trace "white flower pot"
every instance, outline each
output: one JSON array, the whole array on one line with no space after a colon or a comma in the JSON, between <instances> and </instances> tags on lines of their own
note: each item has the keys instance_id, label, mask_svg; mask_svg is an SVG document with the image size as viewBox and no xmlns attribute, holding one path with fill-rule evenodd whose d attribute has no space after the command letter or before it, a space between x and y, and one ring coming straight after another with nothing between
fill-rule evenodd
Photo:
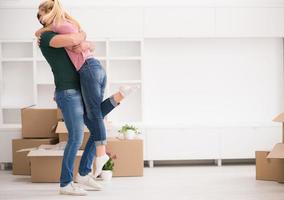
<instances>
[{"instance_id":1,"label":"white flower pot","mask_svg":"<svg viewBox=\"0 0 284 200\"><path fill-rule=\"evenodd\" d=\"M124 134L124 138L128 140L133 140L134 139L136 135L135 131L131 130L128 130L127 133Z\"/></svg>"},{"instance_id":2,"label":"white flower pot","mask_svg":"<svg viewBox=\"0 0 284 200\"><path fill-rule=\"evenodd\" d=\"M101 176L103 180L108 181L112 179L112 171L110 170L102 170Z\"/></svg>"}]
</instances>

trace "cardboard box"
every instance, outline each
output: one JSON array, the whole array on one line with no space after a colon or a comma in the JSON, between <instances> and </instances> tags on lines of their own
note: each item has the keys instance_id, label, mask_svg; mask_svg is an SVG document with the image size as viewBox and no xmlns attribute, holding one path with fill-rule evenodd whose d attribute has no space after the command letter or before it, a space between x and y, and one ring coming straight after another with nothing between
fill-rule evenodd
<instances>
[{"instance_id":1,"label":"cardboard box","mask_svg":"<svg viewBox=\"0 0 284 200\"><path fill-rule=\"evenodd\" d=\"M267 158L270 153L269 151L256 151L256 180L275 181L280 182L284 182L284 160L282 159L275 159Z\"/></svg>"},{"instance_id":2,"label":"cardboard box","mask_svg":"<svg viewBox=\"0 0 284 200\"><path fill-rule=\"evenodd\" d=\"M284 113L282 113L280 114L272 120L275 122L279 122L282 123L282 143L284 143Z\"/></svg>"},{"instance_id":3,"label":"cardboard box","mask_svg":"<svg viewBox=\"0 0 284 200\"><path fill-rule=\"evenodd\" d=\"M280 182L284 182L284 113L282 113L273 119L274 122L278 122L282 123L282 143L279 143L275 145L271 151L272 152L264 151L257 151L256 154L256 179L259 180L275 181Z\"/></svg>"},{"instance_id":4,"label":"cardboard box","mask_svg":"<svg viewBox=\"0 0 284 200\"><path fill-rule=\"evenodd\" d=\"M62 163L64 150L33 150L28 153L28 158L30 159L31 167L31 180L32 182L43 183L56 183L60 182L61 167ZM75 162L73 174L74 179L74 181L78 172L80 162L83 151L78 151L77 156Z\"/></svg>"},{"instance_id":5,"label":"cardboard box","mask_svg":"<svg viewBox=\"0 0 284 200\"><path fill-rule=\"evenodd\" d=\"M22 137L25 138L53 138L58 136L55 134L55 130L57 123L57 109L38 108L36 107L27 107L29 108L24 108L21 110L22 128Z\"/></svg>"},{"instance_id":6,"label":"cardboard box","mask_svg":"<svg viewBox=\"0 0 284 200\"><path fill-rule=\"evenodd\" d=\"M13 174L16 175L30 175L31 173L30 165L29 161L27 157L28 152L16 152L21 149L37 147L43 144L56 144L58 141L59 140L55 138L51 138L49 139L16 139L12 140L13 163Z\"/></svg>"},{"instance_id":7,"label":"cardboard box","mask_svg":"<svg viewBox=\"0 0 284 200\"><path fill-rule=\"evenodd\" d=\"M64 121L64 119L61 111L58 107L57 112L57 120L60 121Z\"/></svg>"},{"instance_id":8,"label":"cardboard box","mask_svg":"<svg viewBox=\"0 0 284 200\"><path fill-rule=\"evenodd\" d=\"M120 139L116 138L108 138L107 143L107 152L116 157L113 161L114 161L114 165L113 176L143 176L144 168L143 147L143 140L139 139L129 140ZM95 170L95 165L94 168Z\"/></svg>"},{"instance_id":9,"label":"cardboard box","mask_svg":"<svg viewBox=\"0 0 284 200\"><path fill-rule=\"evenodd\" d=\"M66 127L65 122L58 122L58 124L55 132L58 136L59 138L59 142L63 142L68 140L68 131ZM89 136L90 135L89 132L88 128L85 125L84 130L84 136L82 144L80 148L81 149L85 149L86 143L88 142Z\"/></svg>"}]
</instances>

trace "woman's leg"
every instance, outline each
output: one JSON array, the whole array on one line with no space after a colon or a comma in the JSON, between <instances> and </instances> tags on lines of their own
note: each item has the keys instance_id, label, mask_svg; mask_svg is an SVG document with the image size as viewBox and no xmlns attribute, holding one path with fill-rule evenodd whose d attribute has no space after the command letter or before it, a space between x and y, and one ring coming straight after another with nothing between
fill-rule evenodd
<instances>
[{"instance_id":1,"label":"woman's leg","mask_svg":"<svg viewBox=\"0 0 284 200\"><path fill-rule=\"evenodd\" d=\"M106 131L103 119L104 117L102 113L104 112L105 114L111 111L115 107L111 104L111 100L106 101L102 102L106 81L106 73L98 61L94 59L90 60L87 60L85 65L81 69L79 72L80 75L82 96L84 100L85 108L85 112L84 119L87 126L90 132L90 136L85 148L81 161L79 171L80 175L83 176L87 175L91 171L94 157L96 154L96 147L102 145L106 145Z\"/></svg>"}]
</instances>

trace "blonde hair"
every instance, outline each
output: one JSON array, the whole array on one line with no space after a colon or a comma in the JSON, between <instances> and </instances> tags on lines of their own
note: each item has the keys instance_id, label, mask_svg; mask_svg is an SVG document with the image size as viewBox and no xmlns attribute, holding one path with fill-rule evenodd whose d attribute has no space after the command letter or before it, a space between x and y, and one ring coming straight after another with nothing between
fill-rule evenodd
<instances>
[{"instance_id":1,"label":"blonde hair","mask_svg":"<svg viewBox=\"0 0 284 200\"><path fill-rule=\"evenodd\" d=\"M76 20L64 10L59 1L60 0L46 0L39 5L39 9L45 9L43 10L47 13L46 14L42 19L45 25L47 26L53 23L57 24L57 25L61 23L66 20L72 23L78 27L78 29L81 29L81 27L78 21Z\"/></svg>"}]
</instances>

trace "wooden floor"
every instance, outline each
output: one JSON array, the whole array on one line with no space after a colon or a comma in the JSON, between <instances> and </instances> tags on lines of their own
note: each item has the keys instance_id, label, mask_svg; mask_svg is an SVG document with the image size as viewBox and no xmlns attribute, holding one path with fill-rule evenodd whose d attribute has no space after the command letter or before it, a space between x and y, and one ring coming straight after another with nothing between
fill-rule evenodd
<instances>
[{"instance_id":1,"label":"wooden floor","mask_svg":"<svg viewBox=\"0 0 284 200\"><path fill-rule=\"evenodd\" d=\"M10 171L0 171L0 200L33 200L44 199L48 200L67 199L79 199L106 200L140 200L144 199L163 200L203 200L207 199L214 200L284 200L284 185L273 182L259 181L255 181L255 165L237 165L235 166L224 166L220 167L212 166L198 166L166 167L145 168L145 177L121 178L114 178L109 182L101 182L104 186L104 191L89 191L88 196L84 197L63 196L58 194L58 184L37 184L31 183L29 176L13 176Z\"/></svg>"}]
</instances>

